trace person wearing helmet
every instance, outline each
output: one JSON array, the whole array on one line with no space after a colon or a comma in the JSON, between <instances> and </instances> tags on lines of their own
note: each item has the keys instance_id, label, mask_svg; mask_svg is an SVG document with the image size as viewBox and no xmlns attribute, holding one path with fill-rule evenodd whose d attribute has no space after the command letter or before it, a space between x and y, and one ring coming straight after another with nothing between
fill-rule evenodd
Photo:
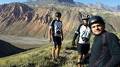
<instances>
[{"instance_id":1,"label":"person wearing helmet","mask_svg":"<svg viewBox=\"0 0 120 67\"><path fill-rule=\"evenodd\" d=\"M52 59L54 60L58 58L59 56L60 51L63 39L63 32L62 28L63 24L62 26L62 21L60 20L61 16L61 13L60 12L56 12L55 15L56 18L50 23L48 35L50 42L53 41L54 47L53 45L52 54Z\"/></svg>"},{"instance_id":2,"label":"person wearing helmet","mask_svg":"<svg viewBox=\"0 0 120 67\"><path fill-rule=\"evenodd\" d=\"M78 67L80 67L84 64L84 60L88 53L90 46L89 40L90 36L90 29L88 25L88 19L90 18L86 17L84 17L82 18L83 22L83 23L79 25L78 29L76 30L73 38L72 45L75 46L75 41L78 36L77 46L78 54L78 59L77 63Z\"/></svg>"},{"instance_id":3,"label":"person wearing helmet","mask_svg":"<svg viewBox=\"0 0 120 67\"><path fill-rule=\"evenodd\" d=\"M94 38L94 39L91 50L91 55L89 61L89 67L118 67L118 66L120 62L120 57L119 59L120 55L120 45L118 37L116 35L105 30L105 23L102 17L100 16L92 16L89 20L89 25L92 32L95 37Z\"/></svg>"}]
</instances>

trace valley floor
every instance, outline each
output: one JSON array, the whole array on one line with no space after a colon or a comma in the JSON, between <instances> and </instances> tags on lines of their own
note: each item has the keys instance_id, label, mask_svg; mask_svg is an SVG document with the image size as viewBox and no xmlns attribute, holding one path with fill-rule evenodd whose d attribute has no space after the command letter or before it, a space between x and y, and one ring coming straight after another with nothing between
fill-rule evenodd
<instances>
[{"instance_id":1,"label":"valley floor","mask_svg":"<svg viewBox=\"0 0 120 67\"><path fill-rule=\"evenodd\" d=\"M48 40L43 38L39 39L41 38L28 37L12 36L13 35L0 35L0 40L6 41L6 42L10 43L15 46L23 49L27 49L31 48L40 47L40 45L44 44L48 44Z\"/></svg>"}]
</instances>

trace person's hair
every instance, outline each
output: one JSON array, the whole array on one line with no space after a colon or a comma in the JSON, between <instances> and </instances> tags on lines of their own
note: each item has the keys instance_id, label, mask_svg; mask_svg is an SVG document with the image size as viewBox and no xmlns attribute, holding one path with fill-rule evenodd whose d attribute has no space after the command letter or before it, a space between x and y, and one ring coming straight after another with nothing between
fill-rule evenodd
<instances>
[{"instance_id":1,"label":"person's hair","mask_svg":"<svg viewBox=\"0 0 120 67\"><path fill-rule=\"evenodd\" d=\"M99 23L104 26L105 26L105 23L102 17L100 16L93 16L88 20L90 28L91 26L91 25L95 23Z\"/></svg>"},{"instance_id":2,"label":"person's hair","mask_svg":"<svg viewBox=\"0 0 120 67\"><path fill-rule=\"evenodd\" d=\"M57 17L61 17L61 13L60 12L56 12L55 15Z\"/></svg>"}]
</instances>

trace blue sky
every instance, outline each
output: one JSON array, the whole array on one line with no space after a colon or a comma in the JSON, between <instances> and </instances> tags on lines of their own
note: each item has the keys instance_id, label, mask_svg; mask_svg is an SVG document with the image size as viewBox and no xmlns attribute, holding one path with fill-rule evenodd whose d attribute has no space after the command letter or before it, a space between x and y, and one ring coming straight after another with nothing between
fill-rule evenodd
<instances>
[{"instance_id":1,"label":"blue sky","mask_svg":"<svg viewBox=\"0 0 120 67\"><path fill-rule=\"evenodd\" d=\"M102 3L106 5L113 6L115 6L119 4L120 6L120 0L75 0L73 1L81 2L86 4L91 3L95 4L98 3ZM0 4L8 3L13 2L24 2L28 0L0 0Z\"/></svg>"},{"instance_id":2,"label":"blue sky","mask_svg":"<svg viewBox=\"0 0 120 67\"><path fill-rule=\"evenodd\" d=\"M8 3L13 2L24 2L28 0L0 0L0 4Z\"/></svg>"}]
</instances>

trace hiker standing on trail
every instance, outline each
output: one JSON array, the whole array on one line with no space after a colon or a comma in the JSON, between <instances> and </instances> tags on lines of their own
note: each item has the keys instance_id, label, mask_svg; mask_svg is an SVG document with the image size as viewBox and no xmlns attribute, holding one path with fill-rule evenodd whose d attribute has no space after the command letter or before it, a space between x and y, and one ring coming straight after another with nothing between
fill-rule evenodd
<instances>
[{"instance_id":1,"label":"hiker standing on trail","mask_svg":"<svg viewBox=\"0 0 120 67\"><path fill-rule=\"evenodd\" d=\"M105 28L105 23L102 17L98 16L92 16L89 20L89 25L93 34L94 35L95 35L93 43L91 50L91 54L89 63L89 67L119 67L117 66L120 62L120 45L118 37L114 34L106 31Z\"/></svg>"},{"instance_id":2,"label":"hiker standing on trail","mask_svg":"<svg viewBox=\"0 0 120 67\"><path fill-rule=\"evenodd\" d=\"M78 67L82 67L81 66L83 63L84 59L87 55L90 48L90 42L89 44L90 34L90 29L88 25L88 22L89 16L85 16L87 17L82 18L83 22L81 25L80 24L77 30L76 30L73 38L72 45L74 46L75 45L75 41L78 36L77 48L78 52L78 59L77 63Z\"/></svg>"},{"instance_id":3,"label":"hiker standing on trail","mask_svg":"<svg viewBox=\"0 0 120 67\"><path fill-rule=\"evenodd\" d=\"M63 25L61 19L60 21L61 15L61 13L60 12L56 12L55 15L56 18L50 23L49 30L49 38L50 42L53 41L52 55L52 59L54 60L58 58L59 56L60 51L63 39L63 34L62 27Z\"/></svg>"}]
</instances>

